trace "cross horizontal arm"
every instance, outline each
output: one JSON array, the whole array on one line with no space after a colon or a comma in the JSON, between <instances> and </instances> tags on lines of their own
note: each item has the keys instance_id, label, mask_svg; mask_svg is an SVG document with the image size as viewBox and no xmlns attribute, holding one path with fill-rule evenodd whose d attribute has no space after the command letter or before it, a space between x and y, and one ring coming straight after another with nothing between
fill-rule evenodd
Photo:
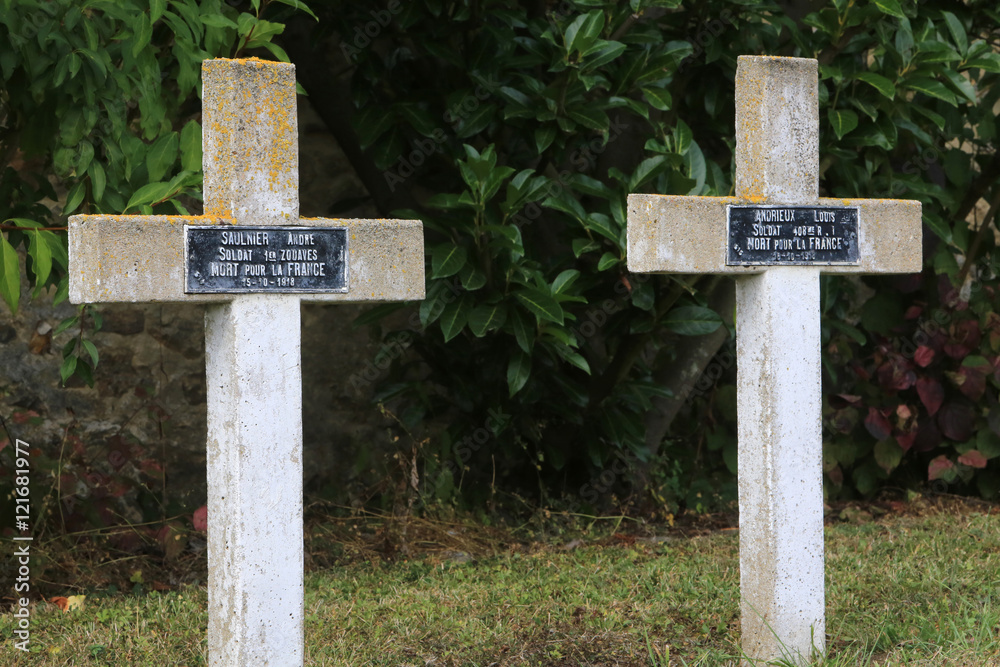
<instances>
[{"instance_id":1,"label":"cross horizontal arm","mask_svg":"<svg viewBox=\"0 0 1000 667\"><path fill-rule=\"evenodd\" d=\"M184 225L233 225L230 219L211 216L129 216L79 215L70 218L70 285L70 299L72 303L121 302L222 302L233 300L232 294L188 294L184 292ZM347 228L350 251L348 257L349 292L343 293L307 293L298 295L305 302L384 302L418 300L425 295L422 225L418 220L395 220L301 218L288 223L298 226Z\"/></svg>"},{"instance_id":2,"label":"cross horizontal arm","mask_svg":"<svg viewBox=\"0 0 1000 667\"><path fill-rule=\"evenodd\" d=\"M749 204L746 200L735 197L700 197L665 195L634 194L628 196L628 268L635 273L663 273L704 274L709 273L750 274L763 272L767 266L743 266L727 265L727 206ZM860 261L857 265L832 265L818 267L825 273L897 274L919 272L922 268L922 243L921 202L911 200L818 198L815 206L857 207L859 211L858 237Z\"/></svg>"}]
</instances>

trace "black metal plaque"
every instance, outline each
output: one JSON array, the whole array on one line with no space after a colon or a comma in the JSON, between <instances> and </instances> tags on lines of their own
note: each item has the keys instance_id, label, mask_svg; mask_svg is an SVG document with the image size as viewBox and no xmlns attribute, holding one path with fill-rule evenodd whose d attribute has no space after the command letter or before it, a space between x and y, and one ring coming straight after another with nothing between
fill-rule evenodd
<instances>
[{"instance_id":1,"label":"black metal plaque","mask_svg":"<svg viewBox=\"0 0 1000 667\"><path fill-rule=\"evenodd\" d=\"M859 263L858 231L859 209L854 207L772 206L728 206L728 240L727 265L818 265L855 264Z\"/></svg>"},{"instance_id":2,"label":"black metal plaque","mask_svg":"<svg viewBox=\"0 0 1000 667\"><path fill-rule=\"evenodd\" d=\"M348 288L347 275L348 242L346 228L317 227L185 226L185 293L246 293L255 292L294 293L346 292Z\"/></svg>"}]
</instances>

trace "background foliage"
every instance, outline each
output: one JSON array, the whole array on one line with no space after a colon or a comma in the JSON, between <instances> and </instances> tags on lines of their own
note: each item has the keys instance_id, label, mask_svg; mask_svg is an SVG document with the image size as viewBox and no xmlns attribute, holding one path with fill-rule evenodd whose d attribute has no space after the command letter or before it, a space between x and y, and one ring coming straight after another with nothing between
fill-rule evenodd
<instances>
[{"instance_id":1,"label":"background foliage","mask_svg":"<svg viewBox=\"0 0 1000 667\"><path fill-rule=\"evenodd\" d=\"M997 493L1000 422L996 405L999 376L994 212L1000 195L996 132L998 14L990 2L778 2L582 1L558 3L464 2L406 3L383 24L377 12L337 3L335 12L321 15L318 48L346 58L357 140L385 184L368 186L382 209L420 217L427 223L431 278L410 355L399 358L381 396L400 399L408 426L433 417L448 422L447 437L432 441L426 454L432 480L441 461L437 491L447 494L455 476L482 483L506 475L514 487L540 477L543 489L561 489L595 503L631 477L613 465L624 460L659 503L704 507L731 494L735 455L733 354L722 323L731 321L731 283L706 276L631 276L624 265L625 199L629 192L732 195L733 88L737 55L762 54L814 57L820 61L821 187L823 195L918 198L924 203L926 271L902 278L824 279L825 467L830 495L870 494L882 485L943 481L989 497ZM494 412L510 417L490 430L488 444L469 439Z\"/></svg>"},{"instance_id":2,"label":"background foliage","mask_svg":"<svg viewBox=\"0 0 1000 667\"><path fill-rule=\"evenodd\" d=\"M415 436L425 498L482 500L493 488L574 497L581 506L601 506L632 485L657 506L705 508L734 496L735 424L732 282L714 276L633 276L625 265L626 194L636 192L729 196L733 179L733 82L738 54L809 56L820 60L822 195L918 198L924 203L926 268L922 274L897 278L823 279L825 471L830 495L870 494L882 485L950 484L991 497L1000 485L1000 353L994 213L1000 198L996 118L1000 18L992 2L869 0L770 2L419 0L377 3L311 2L317 20L284 4L180 0L93 2L2 2L0 53L3 175L0 184L0 296L16 308L19 288L18 246L25 247L28 282L65 295L65 236L59 229L70 212L183 211L200 187L197 73L201 58L246 52L292 58L302 86L352 162L379 213L421 217L428 241L428 295L402 330L388 305L360 318L386 340L379 360L392 360L377 392ZM64 373L87 373L98 358L81 333L66 345Z\"/></svg>"}]
</instances>

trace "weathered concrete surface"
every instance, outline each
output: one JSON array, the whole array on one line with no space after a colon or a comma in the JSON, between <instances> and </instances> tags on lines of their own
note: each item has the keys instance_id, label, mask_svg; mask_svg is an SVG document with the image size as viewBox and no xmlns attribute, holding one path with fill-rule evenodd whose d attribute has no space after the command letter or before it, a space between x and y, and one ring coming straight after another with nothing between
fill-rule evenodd
<instances>
[{"instance_id":1,"label":"weathered concrete surface","mask_svg":"<svg viewBox=\"0 0 1000 667\"><path fill-rule=\"evenodd\" d=\"M405 300L423 297L423 241L420 221L303 220L298 217L298 159L293 65L247 61L207 61L203 64L204 90L203 143L206 217L77 216L70 220L71 299L91 301L158 301L211 302L206 313L206 369L208 404L209 663L215 667L303 664L303 604L301 296L289 294L183 295L183 225L201 224L348 226L349 230L349 292L307 296L312 301L354 301Z\"/></svg>"},{"instance_id":2,"label":"weathered concrete surface","mask_svg":"<svg viewBox=\"0 0 1000 667\"><path fill-rule=\"evenodd\" d=\"M233 295L219 294L184 294L184 225L233 224L233 219L213 216L126 216L81 215L70 217L70 300L74 303L150 302L225 302ZM299 295L304 302L351 302L372 303L423 299L425 290L422 222L410 220L376 220L300 218L282 223L297 226L347 227L349 240L349 292L305 294ZM244 219L240 224L250 224L250 219ZM269 217L264 224L274 222Z\"/></svg>"},{"instance_id":3,"label":"weathered concrete surface","mask_svg":"<svg viewBox=\"0 0 1000 667\"><path fill-rule=\"evenodd\" d=\"M209 307L206 313L206 372L208 392L208 534L209 660L211 665L301 665L303 661L303 541L300 305L296 296L245 295L228 303Z\"/></svg>"},{"instance_id":4,"label":"weathered concrete surface","mask_svg":"<svg viewBox=\"0 0 1000 667\"><path fill-rule=\"evenodd\" d=\"M641 273L710 273L755 274L767 270L767 266L726 266L727 230L727 206L753 203L737 197L693 197L670 195L633 194L628 196L628 265L630 271ZM921 205L920 201L898 200L817 198L800 204L827 206L859 206L859 243L860 263L856 265L831 265L822 267L823 273L913 273L922 270L922 238Z\"/></svg>"},{"instance_id":5,"label":"weathered concrete surface","mask_svg":"<svg viewBox=\"0 0 1000 667\"><path fill-rule=\"evenodd\" d=\"M736 197L629 196L628 231L628 264L630 271L656 273L725 273L737 276L738 419L742 648L752 665L783 659L801 665L825 651L825 611L822 474L820 319L819 273L909 273L922 269L921 205L915 201L818 198L818 136L817 61L808 59L740 56L736 78ZM727 206L739 204L857 206L860 262L856 265L766 266L727 266Z\"/></svg>"},{"instance_id":6,"label":"weathered concrete surface","mask_svg":"<svg viewBox=\"0 0 1000 667\"><path fill-rule=\"evenodd\" d=\"M798 664L806 662L814 650L823 655L825 640L825 603L821 413L820 302L819 269L811 267L773 267L761 274L737 279L738 462L742 648L750 658L766 660L789 658Z\"/></svg>"},{"instance_id":7,"label":"weathered concrete surface","mask_svg":"<svg viewBox=\"0 0 1000 667\"><path fill-rule=\"evenodd\" d=\"M818 93L818 62L814 59L762 56L739 56L736 78L736 196L751 203L813 204L818 196L819 139Z\"/></svg>"},{"instance_id":8,"label":"weathered concrete surface","mask_svg":"<svg viewBox=\"0 0 1000 667\"><path fill-rule=\"evenodd\" d=\"M208 216L232 217L244 224L244 220L253 220L255 224L295 224L299 214L298 180L298 140L294 65L250 58L243 60L205 60L202 65L203 93L203 118L204 211Z\"/></svg>"}]
</instances>

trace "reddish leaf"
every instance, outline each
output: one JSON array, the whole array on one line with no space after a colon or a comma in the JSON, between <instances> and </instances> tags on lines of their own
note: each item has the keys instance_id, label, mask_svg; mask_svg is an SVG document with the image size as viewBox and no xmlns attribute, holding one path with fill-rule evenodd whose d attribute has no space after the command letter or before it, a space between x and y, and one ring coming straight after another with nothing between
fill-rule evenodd
<instances>
[{"instance_id":1,"label":"reddish leaf","mask_svg":"<svg viewBox=\"0 0 1000 667\"><path fill-rule=\"evenodd\" d=\"M915 430L908 433L903 433L896 436L896 440L905 454L913 445L919 432Z\"/></svg>"},{"instance_id":2,"label":"reddish leaf","mask_svg":"<svg viewBox=\"0 0 1000 667\"><path fill-rule=\"evenodd\" d=\"M963 366L957 373L946 373L949 379L958 387L962 394L974 401L978 401L984 393L986 386L986 376L980 368L967 367Z\"/></svg>"},{"instance_id":3,"label":"reddish leaf","mask_svg":"<svg viewBox=\"0 0 1000 667\"><path fill-rule=\"evenodd\" d=\"M894 390L899 391L907 389L913 385L916 380L916 375L912 370L908 361L903 356L895 355L879 367L877 371L878 379L881 386L887 390Z\"/></svg>"},{"instance_id":4,"label":"reddish leaf","mask_svg":"<svg viewBox=\"0 0 1000 667\"><path fill-rule=\"evenodd\" d=\"M936 424L935 420L923 418L918 423L917 436L914 445L915 451L920 452L927 452L932 451L940 445L943 439L941 434Z\"/></svg>"},{"instance_id":5,"label":"reddish leaf","mask_svg":"<svg viewBox=\"0 0 1000 667\"><path fill-rule=\"evenodd\" d=\"M52 597L47 601L59 607L62 611L67 611L69 603L67 597L58 596Z\"/></svg>"},{"instance_id":6,"label":"reddish leaf","mask_svg":"<svg viewBox=\"0 0 1000 667\"><path fill-rule=\"evenodd\" d=\"M826 472L828 476L833 483L838 486L843 486L844 477L843 472L839 465Z\"/></svg>"},{"instance_id":7,"label":"reddish leaf","mask_svg":"<svg viewBox=\"0 0 1000 667\"><path fill-rule=\"evenodd\" d=\"M872 437L879 441L884 440L889 437L891 430L891 426L886 416L874 407L870 407L868 415L865 419L865 426Z\"/></svg>"},{"instance_id":8,"label":"reddish leaf","mask_svg":"<svg viewBox=\"0 0 1000 667\"><path fill-rule=\"evenodd\" d=\"M861 407L862 396L847 394L838 394L834 397L841 400L843 404L834 405L837 409L848 406ZM831 400L831 404L840 403L840 401Z\"/></svg>"},{"instance_id":9,"label":"reddish leaf","mask_svg":"<svg viewBox=\"0 0 1000 667\"><path fill-rule=\"evenodd\" d=\"M192 517L193 526L196 531L203 532L207 531L207 505L203 505L195 510Z\"/></svg>"},{"instance_id":10,"label":"reddish leaf","mask_svg":"<svg viewBox=\"0 0 1000 667\"><path fill-rule=\"evenodd\" d=\"M970 439L974 431L975 412L970 406L950 403L941 408L937 416L938 426L945 437L957 442L965 442Z\"/></svg>"},{"instance_id":11,"label":"reddish leaf","mask_svg":"<svg viewBox=\"0 0 1000 667\"><path fill-rule=\"evenodd\" d=\"M904 319L911 320L916 319L920 316L923 311L923 307L921 306L914 305L909 307L906 311L904 315Z\"/></svg>"},{"instance_id":12,"label":"reddish leaf","mask_svg":"<svg viewBox=\"0 0 1000 667\"><path fill-rule=\"evenodd\" d=\"M923 367L927 367L933 360L935 354L933 349L927 346L921 345L917 349L914 355L914 359L918 366Z\"/></svg>"},{"instance_id":13,"label":"reddish leaf","mask_svg":"<svg viewBox=\"0 0 1000 667\"><path fill-rule=\"evenodd\" d=\"M21 425L25 424L33 418L39 416L39 413L32 410L21 410L13 413L11 417L12 421L16 424Z\"/></svg>"},{"instance_id":14,"label":"reddish leaf","mask_svg":"<svg viewBox=\"0 0 1000 667\"><path fill-rule=\"evenodd\" d=\"M973 449L958 457L958 462L960 463L975 468L981 469L986 467L988 461L987 461L986 457L977 450Z\"/></svg>"},{"instance_id":15,"label":"reddish leaf","mask_svg":"<svg viewBox=\"0 0 1000 667\"><path fill-rule=\"evenodd\" d=\"M180 524L175 522L171 522L160 529L157 534L157 539L164 551L167 559L172 560L179 556L183 551L187 543L187 538Z\"/></svg>"},{"instance_id":16,"label":"reddish leaf","mask_svg":"<svg viewBox=\"0 0 1000 667\"><path fill-rule=\"evenodd\" d=\"M944 347L945 354L956 359L963 359L979 346L981 335L978 323L974 320L963 320L952 325L949 329L950 336Z\"/></svg>"},{"instance_id":17,"label":"reddish leaf","mask_svg":"<svg viewBox=\"0 0 1000 667\"><path fill-rule=\"evenodd\" d=\"M933 416L938 412L944 399L944 391L942 385L938 381L931 378L919 378L916 383L916 388L921 401L927 410L929 415Z\"/></svg>"},{"instance_id":18,"label":"reddish leaf","mask_svg":"<svg viewBox=\"0 0 1000 667\"><path fill-rule=\"evenodd\" d=\"M940 455L932 460L928 467L928 480L933 481L948 476L948 472L954 469L954 463L948 459L946 455Z\"/></svg>"}]
</instances>

